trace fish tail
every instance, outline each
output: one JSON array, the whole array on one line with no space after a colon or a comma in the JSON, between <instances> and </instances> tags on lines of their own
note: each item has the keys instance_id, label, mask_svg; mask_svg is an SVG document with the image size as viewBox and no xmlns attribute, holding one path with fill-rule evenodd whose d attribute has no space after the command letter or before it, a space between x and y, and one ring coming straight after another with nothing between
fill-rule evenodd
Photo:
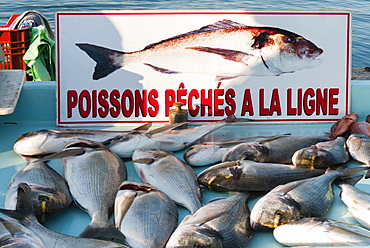
<instances>
[{"instance_id":1,"label":"fish tail","mask_svg":"<svg viewBox=\"0 0 370 248\"><path fill-rule=\"evenodd\" d=\"M100 237L110 239L115 239L120 240L125 242L126 238L122 232L114 227L113 225L107 222L105 225L99 225L93 222L90 222L88 226L83 230L79 237L88 238L95 238Z\"/></svg>"},{"instance_id":2,"label":"fish tail","mask_svg":"<svg viewBox=\"0 0 370 248\"><path fill-rule=\"evenodd\" d=\"M29 186L25 183L21 183L18 185L17 192L17 201L15 210L0 209L0 213L1 213L7 216L15 219L21 222L21 223L30 221L37 222L37 219L35 215L34 210L31 199L31 190Z\"/></svg>"},{"instance_id":3,"label":"fish tail","mask_svg":"<svg viewBox=\"0 0 370 248\"><path fill-rule=\"evenodd\" d=\"M97 63L93 75L93 79L96 80L103 78L107 76L111 73L123 66L123 55L126 53L107 48L90 44L84 43L76 43L76 45L82 50L87 53L87 55L91 58Z\"/></svg>"}]
</instances>

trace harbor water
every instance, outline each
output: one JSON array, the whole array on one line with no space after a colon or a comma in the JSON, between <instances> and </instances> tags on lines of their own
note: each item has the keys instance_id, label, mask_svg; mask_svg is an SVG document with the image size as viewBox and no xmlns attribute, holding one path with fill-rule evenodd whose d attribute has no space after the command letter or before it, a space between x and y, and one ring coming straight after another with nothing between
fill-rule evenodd
<instances>
[{"instance_id":1,"label":"harbor water","mask_svg":"<svg viewBox=\"0 0 370 248\"><path fill-rule=\"evenodd\" d=\"M0 24L4 25L12 14L22 13L28 10L36 10L43 14L48 20L53 28L55 28L55 13L58 11L122 10L231 10L254 11L265 10L272 11L276 10L285 11L350 11L352 14L352 68L362 68L370 66L367 53L370 51L370 44L368 41L370 26L370 6L367 1L359 0L311 0L286 2L277 0L253 1L219 0L192 0L188 1L172 0L152 0L148 1L142 0L124 0L120 1L114 0L66 0L56 1L46 0L34 1L22 0L16 1L0 0ZM336 37L331 37L334 44L336 41Z\"/></svg>"}]
</instances>

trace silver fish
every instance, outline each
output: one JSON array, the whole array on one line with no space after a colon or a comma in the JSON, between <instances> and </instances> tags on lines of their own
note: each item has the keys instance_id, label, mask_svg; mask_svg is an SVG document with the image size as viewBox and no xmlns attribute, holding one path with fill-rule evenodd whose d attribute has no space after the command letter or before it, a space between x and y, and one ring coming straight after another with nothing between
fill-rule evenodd
<instances>
[{"instance_id":1,"label":"silver fish","mask_svg":"<svg viewBox=\"0 0 370 248\"><path fill-rule=\"evenodd\" d=\"M113 226L108 219L110 210L113 208L116 194L121 183L127 179L127 174L126 167L122 160L109 150L101 143L82 139L75 139L67 143L63 151L45 158L46 159L56 158L58 156L63 157L62 161L63 163L64 175L69 187L73 198L77 205L89 214L92 220L79 237L93 238L97 237L114 238L124 240L125 238L123 234Z\"/></svg>"},{"instance_id":2,"label":"silver fish","mask_svg":"<svg viewBox=\"0 0 370 248\"><path fill-rule=\"evenodd\" d=\"M23 134L18 137L13 146L13 150L20 155L24 157L43 157L53 153L62 151L64 147L71 139L80 138L91 140L99 142L107 142L120 135L131 131L117 131L101 130L79 129L45 129L43 130L31 131ZM151 123L147 123L134 129L136 131L145 131L151 127Z\"/></svg>"},{"instance_id":3,"label":"silver fish","mask_svg":"<svg viewBox=\"0 0 370 248\"><path fill-rule=\"evenodd\" d=\"M346 138L338 136L336 139L328 141L318 143L309 147L298 150L294 153L292 157L292 161L295 166L303 167L316 168L326 168L346 163L349 159L349 155L346 144Z\"/></svg>"},{"instance_id":4,"label":"silver fish","mask_svg":"<svg viewBox=\"0 0 370 248\"><path fill-rule=\"evenodd\" d=\"M178 204L185 207L192 213L193 213L202 206L202 200L201 191L196 176L195 171L189 166L172 154L156 149L151 149L149 150L135 150L135 151L132 157L134 166L137 173L142 181L150 184L167 195Z\"/></svg>"},{"instance_id":5,"label":"silver fish","mask_svg":"<svg viewBox=\"0 0 370 248\"><path fill-rule=\"evenodd\" d=\"M250 212L247 203L249 197L249 193L239 193L230 197L209 202L192 215L186 216L171 236L166 246L167 248L180 247L216 247L231 248L244 247L253 235L253 231L249 222L249 216Z\"/></svg>"},{"instance_id":6,"label":"silver fish","mask_svg":"<svg viewBox=\"0 0 370 248\"><path fill-rule=\"evenodd\" d=\"M245 160L233 161L217 164L206 169L199 173L198 180L201 184L214 191L259 191L266 192L279 185L298 180L305 179L321 175L325 173L325 170L319 169L313 170L306 168L300 168L290 165L285 164L263 163Z\"/></svg>"},{"instance_id":7,"label":"silver fish","mask_svg":"<svg viewBox=\"0 0 370 248\"><path fill-rule=\"evenodd\" d=\"M362 134L351 134L348 138L346 142L348 149L349 152L352 158L358 161L367 165L370 165L370 137L366 135Z\"/></svg>"},{"instance_id":8,"label":"silver fish","mask_svg":"<svg viewBox=\"0 0 370 248\"><path fill-rule=\"evenodd\" d=\"M41 239L33 231L28 228L24 226L14 219L10 218L5 219L0 217L0 247L5 248L45 248L45 247Z\"/></svg>"},{"instance_id":9,"label":"silver fish","mask_svg":"<svg viewBox=\"0 0 370 248\"><path fill-rule=\"evenodd\" d=\"M61 234L53 231L45 227L38 222L34 214L32 204L31 202L30 189L27 184L20 184L18 188L18 196L17 201L16 210L12 210L0 209L0 213L1 213L15 219L38 235L41 240L44 244L46 248L52 248L56 247L61 248L81 247L88 248L126 248L129 246L112 242L101 240L96 239L84 238Z\"/></svg>"},{"instance_id":10,"label":"silver fish","mask_svg":"<svg viewBox=\"0 0 370 248\"><path fill-rule=\"evenodd\" d=\"M216 76L216 80L222 80L234 78L241 76L274 76L314 67L320 64L322 60L316 59L323 51L310 41L295 33L283 29L272 27L261 27L249 26L229 20L223 20L187 33L178 35L147 46L143 50L132 52L123 52L85 43L77 43L75 44L96 62L93 79L97 80L105 77L116 70L131 63L139 63L150 67L156 71L166 74L189 73L196 73Z\"/></svg>"},{"instance_id":11,"label":"silver fish","mask_svg":"<svg viewBox=\"0 0 370 248\"><path fill-rule=\"evenodd\" d=\"M126 237L126 242L131 246L137 248L160 248L165 246L170 236L176 227L178 219L178 212L176 204L165 194L148 184L141 183L130 181L125 181L120 186L116 197L114 213L116 226Z\"/></svg>"},{"instance_id":12,"label":"silver fish","mask_svg":"<svg viewBox=\"0 0 370 248\"><path fill-rule=\"evenodd\" d=\"M325 135L280 135L275 137L265 139L254 142L242 143L234 147L227 152L224 156L222 160L223 162L227 161L244 160L252 160L258 162L281 163L292 163L292 157L295 152L300 149L316 144L316 143L329 140L329 136Z\"/></svg>"},{"instance_id":13,"label":"silver fish","mask_svg":"<svg viewBox=\"0 0 370 248\"><path fill-rule=\"evenodd\" d=\"M241 143L255 141L259 139L267 138L267 136L254 136L256 137L251 137L232 139L215 141L203 142L199 144L195 144L186 149L183 156L185 161L192 166L201 166L213 164L217 163L222 161L223 156L233 147Z\"/></svg>"},{"instance_id":14,"label":"silver fish","mask_svg":"<svg viewBox=\"0 0 370 248\"><path fill-rule=\"evenodd\" d=\"M133 131L116 137L111 141L109 145L109 149L117 155L122 158L131 158L133 153L137 149L141 149L160 148L160 144L157 140L153 139L153 135L173 129L180 126L184 125L186 122L180 123L171 124L156 128L147 132Z\"/></svg>"},{"instance_id":15,"label":"silver fish","mask_svg":"<svg viewBox=\"0 0 370 248\"><path fill-rule=\"evenodd\" d=\"M353 246L366 246L370 245L370 231L356 225L340 221L322 218L305 218L277 227L273 232L275 239L280 243L289 246L310 246L308 247L317 246L339 246L344 247Z\"/></svg>"},{"instance_id":16,"label":"silver fish","mask_svg":"<svg viewBox=\"0 0 370 248\"><path fill-rule=\"evenodd\" d=\"M208 134L222 127L227 124L249 121L249 119L242 119L236 118L233 114L217 122L186 129L176 130L171 130L186 123L178 123L167 125L163 127L152 130L145 134L139 133L132 133L132 135L125 135L112 141L108 148L122 158L128 158L132 156L133 152L137 149L147 149L156 148L161 150L173 152L189 147Z\"/></svg>"},{"instance_id":17,"label":"silver fish","mask_svg":"<svg viewBox=\"0 0 370 248\"><path fill-rule=\"evenodd\" d=\"M53 169L44 162L33 159L31 159L23 169L14 174L9 184L5 202L5 209L15 209L17 196L17 191L19 183L27 183L31 189L31 197L33 206L36 214L41 222L45 221L47 216L49 217L50 215L66 208L71 204L72 198L66 181Z\"/></svg>"},{"instance_id":18,"label":"silver fish","mask_svg":"<svg viewBox=\"0 0 370 248\"><path fill-rule=\"evenodd\" d=\"M299 180L278 186L257 201L251 212L251 225L256 230L263 230L269 228L274 228L304 217L320 217L326 213L333 202L334 196L332 184L335 179L341 176L348 176L368 169L368 167L354 167L339 171L328 169L326 173L320 176L303 180Z\"/></svg>"},{"instance_id":19,"label":"silver fish","mask_svg":"<svg viewBox=\"0 0 370 248\"><path fill-rule=\"evenodd\" d=\"M347 207L349 211L356 220L366 228L370 229L370 212L368 207L370 204L370 193L364 191L348 183L341 182L337 184L341 189L340 197L342 201Z\"/></svg>"}]
</instances>

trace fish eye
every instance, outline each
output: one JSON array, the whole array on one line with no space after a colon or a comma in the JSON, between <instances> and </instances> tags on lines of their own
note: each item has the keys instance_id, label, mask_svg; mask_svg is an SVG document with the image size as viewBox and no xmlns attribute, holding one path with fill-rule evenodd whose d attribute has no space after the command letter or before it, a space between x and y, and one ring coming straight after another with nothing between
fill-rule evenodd
<instances>
[{"instance_id":1,"label":"fish eye","mask_svg":"<svg viewBox=\"0 0 370 248\"><path fill-rule=\"evenodd\" d=\"M38 200L42 202L46 202L50 201L50 198L49 197L44 195L40 195L38 198Z\"/></svg>"},{"instance_id":2,"label":"fish eye","mask_svg":"<svg viewBox=\"0 0 370 248\"><path fill-rule=\"evenodd\" d=\"M296 43L297 41L298 40L294 37L288 36L286 39L287 42L290 43Z\"/></svg>"}]
</instances>

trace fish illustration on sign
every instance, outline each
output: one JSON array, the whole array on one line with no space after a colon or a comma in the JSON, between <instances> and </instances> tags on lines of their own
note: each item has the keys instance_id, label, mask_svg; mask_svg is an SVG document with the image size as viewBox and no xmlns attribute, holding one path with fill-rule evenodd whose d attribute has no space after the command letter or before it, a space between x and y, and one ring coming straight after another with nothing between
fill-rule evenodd
<instances>
[{"instance_id":1,"label":"fish illustration on sign","mask_svg":"<svg viewBox=\"0 0 370 248\"><path fill-rule=\"evenodd\" d=\"M226 19L216 23L148 45L142 50L131 52L124 52L86 43L77 43L75 44L97 63L92 78L96 80L106 77L111 73L131 63L139 63L150 67L158 72L166 74L193 73L215 75L216 80L224 80L236 78L242 76L276 76L286 73L292 73L299 70L317 67L322 61L316 58L323 53L323 49L317 47L314 43L295 33L275 27L263 27L249 26Z\"/></svg>"}]
</instances>

